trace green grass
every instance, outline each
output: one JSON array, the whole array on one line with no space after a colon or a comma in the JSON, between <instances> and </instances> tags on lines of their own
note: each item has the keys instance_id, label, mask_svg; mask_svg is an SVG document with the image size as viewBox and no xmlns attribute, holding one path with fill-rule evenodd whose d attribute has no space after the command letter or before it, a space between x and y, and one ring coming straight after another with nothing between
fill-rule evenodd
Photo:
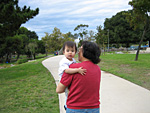
<instances>
[{"instance_id":1,"label":"green grass","mask_svg":"<svg viewBox=\"0 0 150 113\"><path fill-rule=\"evenodd\" d=\"M5 63L5 59L3 59L3 63L0 62L0 70L1 68L8 68L8 67L11 67L12 63L13 65L18 65L17 61L16 61L17 55L15 55L15 57L12 57L12 59L11 59L11 63ZM38 54L38 55L36 55L36 59L34 60L41 59L41 58L45 58L46 57L46 54ZM32 58L27 58L27 56L26 55L20 55L20 56L18 60L27 59L27 60L32 60ZM48 54L48 56L55 56L53 54ZM13 56L14 56L14 55Z\"/></svg>"},{"instance_id":2,"label":"green grass","mask_svg":"<svg viewBox=\"0 0 150 113\"><path fill-rule=\"evenodd\" d=\"M41 62L45 59L40 59L35 61L26 63L12 67L3 69L0 69L0 113L58 113L59 111L59 102L57 93L55 92L56 86L55 82L49 71L44 67Z\"/></svg>"},{"instance_id":3,"label":"green grass","mask_svg":"<svg viewBox=\"0 0 150 113\"><path fill-rule=\"evenodd\" d=\"M138 61L134 61L135 57L135 54L105 54L107 55L103 55L99 58L101 58L101 61L99 65L100 65L101 69L102 70L106 71L121 77L134 83L146 88L146 89L150 90L150 54L141 54L139 55L139 59Z\"/></svg>"}]
</instances>

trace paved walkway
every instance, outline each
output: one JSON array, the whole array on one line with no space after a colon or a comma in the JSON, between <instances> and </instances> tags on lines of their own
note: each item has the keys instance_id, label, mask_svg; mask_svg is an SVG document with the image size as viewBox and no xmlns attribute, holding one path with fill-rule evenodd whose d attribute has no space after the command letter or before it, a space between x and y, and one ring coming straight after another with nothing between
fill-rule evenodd
<instances>
[{"instance_id":1,"label":"paved walkway","mask_svg":"<svg viewBox=\"0 0 150 113\"><path fill-rule=\"evenodd\" d=\"M128 81L106 72L102 71L101 87L100 94L100 102L101 100L100 111L102 113L150 113L150 91L146 89L132 83ZM42 62L45 67L50 71L54 78L56 82L57 85L59 81L58 72L58 64L60 60L65 56L61 55L60 56L52 57L47 59ZM63 107L64 105L65 97L64 92L63 94L59 94L60 108L60 113L66 113Z\"/></svg>"}]
</instances>

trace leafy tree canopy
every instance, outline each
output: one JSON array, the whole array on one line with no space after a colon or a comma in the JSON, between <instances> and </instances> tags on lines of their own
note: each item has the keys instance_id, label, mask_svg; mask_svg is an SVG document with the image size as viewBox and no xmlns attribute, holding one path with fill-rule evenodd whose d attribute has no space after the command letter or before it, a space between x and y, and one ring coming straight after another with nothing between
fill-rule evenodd
<instances>
[{"instance_id":1,"label":"leafy tree canopy","mask_svg":"<svg viewBox=\"0 0 150 113\"><path fill-rule=\"evenodd\" d=\"M19 28L20 28L21 24L25 23L30 19L37 15L39 12L39 8L34 9L36 10L31 10L30 7L25 6L22 8L21 9L18 5L18 0L1 0L0 3L0 37L6 38L4 37L9 36L13 36Z\"/></svg>"},{"instance_id":2,"label":"leafy tree canopy","mask_svg":"<svg viewBox=\"0 0 150 113\"><path fill-rule=\"evenodd\" d=\"M17 32L18 35L23 34L25 34L28 38L28 40L35 39L33 40L38 40L38 37L35 31L31 31L24 27L23 27L19 28L19 30Z\"/></svg>"},{"instance_id":3,"label":"leafy tree canopy","mask_svg":"<svg viewBox=\"0 0 150 113\"><path fill-rule=\"evenodd\" d=\"M131 43L138 43L140 40L140 35L142 34L142 30L140 26L138 29L134 30L134 28L132 25L131 27L129 21L127 21L126 16L125 14L129 14L133 11L128 10L130 11L122 11L118 13L110 18L106 18L105 22L104 23L104 30L107 31L109 30L109 34L110 42L112 45L113 43L118 44L122 43L123 44L127 46L125 47L129 47ZM145 42L146 40L146 39L149 37L145 38Z\"/></svg>"},{"instance_id":4,"label":"leafy tree canopy","mask_svg":"<svg viewBox=\"0 0 150 113\"><path fill-rule=\"evenodd\" d=\"M83 42L84 38L84 36L89 32L85 29L88 27L89 27L89 25L81 24L79 25L77 25L74 30L74 31L78 31L80 33L78 33L81 38L80 40L82 40Z\"/></svg>"},{"instance_id":5,"label":"leafy tree canopy","mask_svg":"<svg viewBox=\"0 0 150 113\"><path fill-rule=\"evenodd\" d=\"M140 28L144 29L143 30L142 36L140 36L140 40L138 48L136 55L135 61L139 60L138 59L138 57L141 45L142 44L145 37L148 31L149 33L150 31L150 0L133 0L129 2L129 6L130 5L133 7L132 12L133 13L128 13L127 16L127 18L131 25L134 26L134 29Z\"/></svg>"},{"instance_id":6,"label":"leafy tree canopy","mask_svg":"<svg viewBox=\"0 0 150 113\"><path fill-rule=\"evenodd\" d=\"M45 33L45 37L42 37L42 41L44 42L46 52L53 53L53 52L61 49L63 45L63 43L66 41L70 41L68 40L73 41L74 41L74 37L73 36L70 32L65 34L62 34L60 30L61 29L59 29L55 27L52 33L51 34L47 33Z\"/></svg>"}]
</instances>

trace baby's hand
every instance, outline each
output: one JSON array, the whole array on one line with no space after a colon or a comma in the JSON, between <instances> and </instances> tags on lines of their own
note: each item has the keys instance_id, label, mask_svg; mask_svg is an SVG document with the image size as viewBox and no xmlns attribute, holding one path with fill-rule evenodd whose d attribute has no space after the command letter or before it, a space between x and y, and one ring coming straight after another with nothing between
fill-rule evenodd
<instances>
[{"instance_id":1,"label":"baby's hand","mask_svg":"<svg viewBox=\"0 0 150 113\"><path fill-rule=\"evenodd\" d=\"M87 70L82 68L84 67L79 67L81 68L77 68L79 69L78 73L82 74L80 75L85 75L87 71L85 71Z\"/></svg>"}]
</instances>

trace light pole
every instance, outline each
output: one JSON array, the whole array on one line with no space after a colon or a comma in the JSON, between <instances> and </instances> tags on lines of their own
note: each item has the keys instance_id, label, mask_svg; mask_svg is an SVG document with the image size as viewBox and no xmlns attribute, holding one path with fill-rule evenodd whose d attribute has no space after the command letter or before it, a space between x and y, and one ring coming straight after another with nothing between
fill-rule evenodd
<instances>
[{"instance_id":1,"label":"light pole","mask_svg":"<svg viewBox=\"0 0 150 113\"><path fill-rule=\"evenodd\" d=\"M109 50L109 28L108 30L108 52Z\"/></svg>"}]
</instances>

